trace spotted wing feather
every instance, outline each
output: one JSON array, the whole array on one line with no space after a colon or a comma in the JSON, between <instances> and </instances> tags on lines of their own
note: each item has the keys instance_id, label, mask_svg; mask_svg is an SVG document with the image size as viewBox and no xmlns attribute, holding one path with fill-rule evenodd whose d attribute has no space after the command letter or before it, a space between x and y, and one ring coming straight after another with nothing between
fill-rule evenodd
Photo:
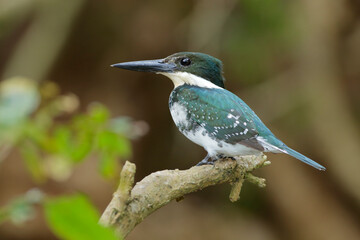
<instances>
[{"instance_id":1,"label":"spotted wing feather","mask_svg":"<svg viewBox=\"0 0 360 240\"><path fill-rule=\"evenodd\" d=\"M181 104L186 106L188 113L188 117L191 121L206 129L209 134L217 140L232 144L240 143L249 147L262 151L264 150L263 146L255 139L259 134L256 128L256 124L254 121L253 111L235 95L223 89L213 89L201 88L194 86L184 86L177 89L177 101Z\"/></svg>"}]
</instances>

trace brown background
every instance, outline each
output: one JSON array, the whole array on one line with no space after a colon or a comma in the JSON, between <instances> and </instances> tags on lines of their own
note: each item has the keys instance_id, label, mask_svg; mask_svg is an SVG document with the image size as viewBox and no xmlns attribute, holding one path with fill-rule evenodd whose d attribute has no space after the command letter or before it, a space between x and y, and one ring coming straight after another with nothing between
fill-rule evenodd
<instances>
[{"instance_id":1,"label":"brown background","mask_svg":"<svg viewBox=\"0 0 360 240\"><path fill-rule=\"evenodd\" d=\"M360 3L356 0L329 1L325 0L261 1L208 0L190 1L113 1L109 0L39 1L12 0L0 2L0 75L2 79L18 75L29 77L37 81L52 80L59 84L64 93L72 92L80 97L83 110L89 102L100 101L110 108L113 116L122 115L146 121L150 128L148 134L134 142L134 156L131 160L137 164L137 180L156 170L177 168L186 170L204 157L205 151L189 141L179 133L172 122L168 109L168 96L173 87L171 81L162 76L111 69L109 65L117 62L161 58L179 51L199 51L221 58L225 66L226 87L246 101L279 138L291 146L327 167L327 172L320 172L287 156L269 154L273 164L255 173L267 178L268 186L261 190L246 182L239 203L231 204L228 199L229 186L225 185L213 187L185 197L184 201L169 204L149 217L130 234L129 239L360 239L360 148L359 129L360 107ZM95 159L90 159L77 167L69 180L60 183L50 181L39 187L50 194L72 193L78 191L86 193L101 212L109 202L115 182L102 179L97 172ZM2 205L35 185L24 168L18 154L15 150L0 166L0 204ZM39 212L35 219L21 226L5 224L0 227L0 239L54 239Z\"/></svg>"}]
</instances>

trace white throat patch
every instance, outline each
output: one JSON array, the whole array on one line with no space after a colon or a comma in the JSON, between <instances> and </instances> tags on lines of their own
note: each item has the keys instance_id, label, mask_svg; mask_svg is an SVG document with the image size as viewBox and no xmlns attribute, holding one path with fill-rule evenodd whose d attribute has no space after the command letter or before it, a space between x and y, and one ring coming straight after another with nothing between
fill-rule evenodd
<instances>
[{"instance_id":1,"label":"white throat patch","mask_svg":"<svg viewBox=\"0 0 360 240\"><path fill-rule=\"evenodd\" d=\"M184 72L176 72L172 73L164 72L159 72L159 74L166 76L172 80L174 84L174 88L175 88L181 85L186 84L202 87L209 88L214 88L223 89L209 81L190 73Z\"/></svg>"}]
</instances>

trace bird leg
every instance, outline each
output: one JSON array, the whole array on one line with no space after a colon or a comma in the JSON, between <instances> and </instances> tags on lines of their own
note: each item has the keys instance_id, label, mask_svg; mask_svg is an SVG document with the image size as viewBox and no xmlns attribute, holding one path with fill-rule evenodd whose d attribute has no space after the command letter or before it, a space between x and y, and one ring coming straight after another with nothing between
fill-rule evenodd
<instances>
[{"instance_id":1,"label":"bird leg","mask_svg":"<svg viewBox=\"0 0 360 240\"><path fill-rule=\"evenodd\" d=\"M207 154L205 158L199 162L196 166L209 165L213 165L214 163L217 159L215 160L213 160L211 156L208 154Z\"/></svg>"},{"instance_id":2,"label":"bird leg","mask_svg":"<svg viewBox=\"0 0 360 240\"><path fill-rule=\"evenodd\" d=\"M211 155L207 154L208 155L195 166L210 165L214 165L215 162L220 159L231 158L229 159L235 160L235 158L226 156L222 154L218 154L214 156L209 156Z\"/></svg>"}]
</instances>

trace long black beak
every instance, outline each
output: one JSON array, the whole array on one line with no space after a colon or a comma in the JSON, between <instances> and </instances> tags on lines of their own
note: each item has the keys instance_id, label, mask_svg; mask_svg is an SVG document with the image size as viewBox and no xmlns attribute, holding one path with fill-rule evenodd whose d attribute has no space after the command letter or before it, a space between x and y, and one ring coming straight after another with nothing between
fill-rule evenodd
<instances>
[{"instance_id":1,"label":"long black beak","mask_svg":"<svg viewBox=\"0 0 360 240\"><path fill-rule=\"evenodd\" d=\"M176 65L173 63L168 63L163 60L165 59L159 59L155 60L152 60L136 61L120 63L114 64L110 66L129 70L147 72L172 72L176 69Z\"/></svg>"}]
</instances>

